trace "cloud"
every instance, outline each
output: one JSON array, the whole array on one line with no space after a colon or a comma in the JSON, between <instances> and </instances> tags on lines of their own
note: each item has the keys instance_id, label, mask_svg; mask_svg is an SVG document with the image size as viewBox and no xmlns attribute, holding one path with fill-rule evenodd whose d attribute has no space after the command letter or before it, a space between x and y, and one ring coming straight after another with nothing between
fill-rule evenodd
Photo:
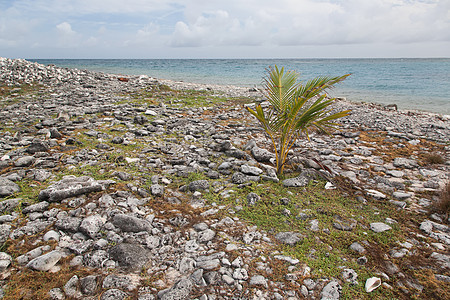
<instances>
[{"instance_id":1,"label":"cloud","mask_svg":"<svg viewBox=\"0 0 450 300\"><path fill-rule=\"evenodd\" d=\"M441 53L445 52L445 45L450 44L450 1L446 0L276 0L233 0L221 1L199 0L48 0L9 0L0 4L0 49L8 49L14 54L20 47L36 53L39 44L47 47L80 49L80 45L89 46L88 50L111 56L120 48L121 53L132 52L145 54L146 47L160 48L163 55L170 53L185 53L179 48L187 47L200 53L233 48L258 56L258 50L273 49L275 58L284 49L292 49L300 47L321 47L325 49L334 49L330 46L350 46L356 49L365 49L354 45L364 45L368 53L373 53L371 47L389 44L393 45L426 44L434 47L441 44ZM221 56L227 56L226 50L222 50ZM284 53L297 53L290 50Z\"/></svg>"},{"instance_id":2,"label":"cloud","mask_svg":"<svg viewBox=\"0 0 450 300\"><path fill-rule=\"evenodd\" d=\"M59 39L58 40L58 45L64 48L70 48L79 46L79 44L81 40L81 35L74 31L71 26L68 22L63 22L57 25L56 26L56 31L57 29Z\"/></svg>"}]
</instances>

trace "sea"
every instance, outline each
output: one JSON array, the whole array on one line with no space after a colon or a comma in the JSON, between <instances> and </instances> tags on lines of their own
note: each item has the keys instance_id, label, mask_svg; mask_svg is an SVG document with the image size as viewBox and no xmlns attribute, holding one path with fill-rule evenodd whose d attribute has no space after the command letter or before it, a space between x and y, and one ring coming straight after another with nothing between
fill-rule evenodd
<instances>
[{"instance_id":1,"label":"sea","mask_svg":"<svg viewBox=\"0 0 450 300\"><path fill-rule=\"evenodd\" d=\"M196 83L228 85L233 85L243 87L261 87L268 70L272 66L283 67L287 70L294 70L300 73L300 81L306 81L317 76L338 76L346 74L351 74L345 81L339 84L329 93L334 97L344 97L353 102L361 102L378 103L383 105L394 104L401 110L418 110L450 115L450 58L389 58L343 59L338 59L28 59L43 64L53 64L60 67L83 69L121 75L147 75L155 78Z\"/></svg>"}]
</instances>

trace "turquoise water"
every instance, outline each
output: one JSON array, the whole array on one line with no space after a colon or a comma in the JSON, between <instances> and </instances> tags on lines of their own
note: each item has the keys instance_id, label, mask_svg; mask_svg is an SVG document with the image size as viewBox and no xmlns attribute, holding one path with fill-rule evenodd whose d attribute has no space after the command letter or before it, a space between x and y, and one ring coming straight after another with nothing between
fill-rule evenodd
<instances>
[{"instance_id":1,"label":"turquoise water","mask_svg":"<svg viewBox=\"0 0 450 300\"><path fill-rule=\"evenodd\" d=\"M360 102L372 102L384 104L397 104L400 109L411 109L428 111L446 114L450 114L450 58L432 58L428 59L203 59L84 59L30 59L43 64L54 64L61 67L84 69L109 73L128 75L139 75L144 74L157 78L161 78L187 82L232 85L248 87L261 86L262 79L268 67L276 65L295 70L301 73L301 80L307 80L316 76L323 75L336 76L351 73L350 77L331 91L332 95L346 97L349 101Z\"/></svg>"}]
</instances>

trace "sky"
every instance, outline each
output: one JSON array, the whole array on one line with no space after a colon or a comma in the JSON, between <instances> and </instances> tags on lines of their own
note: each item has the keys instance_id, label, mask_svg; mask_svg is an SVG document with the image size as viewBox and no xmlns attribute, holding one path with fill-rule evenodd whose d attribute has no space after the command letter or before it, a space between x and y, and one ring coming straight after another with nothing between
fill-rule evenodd
<instances>
[{"instance_id":1,"label":"sky","mask_svg":"<svg viewBox=\"0 0 450 300\"><path fill-rule=\"evenodd\" d=\"M0 0L0 57L17 58L343 58L376 57L450 57L450 0L247 0L37 0Z\"/></svg>"}]
</instances>

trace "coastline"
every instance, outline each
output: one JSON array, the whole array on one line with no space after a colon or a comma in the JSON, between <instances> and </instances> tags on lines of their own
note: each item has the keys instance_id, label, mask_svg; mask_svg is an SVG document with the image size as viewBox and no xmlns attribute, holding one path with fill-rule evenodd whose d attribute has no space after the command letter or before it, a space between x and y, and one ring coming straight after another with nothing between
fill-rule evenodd
<instances>
[{"instance_id":1,"label":"coastline","mask_svg":"<svg viewBox=\"0 0 450 300\"><path fill-rule=\"evenodd\" d=\"M341 121L342 128L331 135L312 134L310 140L298 139L289 155L290 164L285 175L279 176L274 171L270 144L256 122L248 115L243 106L253 104L249 99L263 101L258 92L239 87L195 84L140 76L126 76L40 65L25 61L0 59L1 102L0 121L0 242L3 246L0 290L8 300L23 297L42 299L84 298L89 299L203 299L311 299L436 298L448 296L450 235L448 214L434 210L443 189L449 183L450 165L449 124L447 116L431 113L390 110L379 105L336 101L336 109L352 109L352 114ZM369 292L365 286L374 280L381 283Z\"/></svg>"}]
</instances>

